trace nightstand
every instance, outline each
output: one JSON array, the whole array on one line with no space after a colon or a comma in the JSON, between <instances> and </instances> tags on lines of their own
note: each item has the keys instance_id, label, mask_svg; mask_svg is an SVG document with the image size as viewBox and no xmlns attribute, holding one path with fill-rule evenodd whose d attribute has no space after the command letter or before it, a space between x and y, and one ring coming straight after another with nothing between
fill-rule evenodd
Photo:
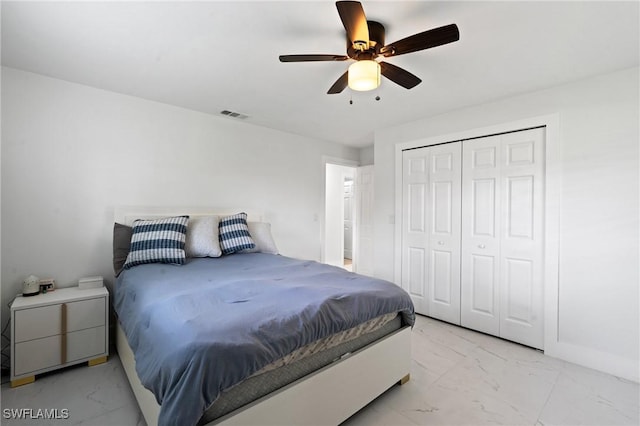
<instances>
[{"instance_id":1,"label":"nightstand","mask_svg":"<svg viewBox=\"0 0 640 426\"><path fill-rule=\"evenodd\" d=\"M58 288L52 292L29 297L17 296L11 306L11 386L14 387L33 382L37 374L80 363L87 362L90 366L106 362L108 354L108 292L106 288L79 289L78 287Z\"/></svg>"}]
</instances>

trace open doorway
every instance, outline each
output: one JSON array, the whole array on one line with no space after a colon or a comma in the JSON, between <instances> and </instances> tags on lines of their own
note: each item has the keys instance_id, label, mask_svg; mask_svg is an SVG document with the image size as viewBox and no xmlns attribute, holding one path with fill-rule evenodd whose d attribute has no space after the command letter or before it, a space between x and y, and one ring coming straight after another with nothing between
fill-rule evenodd
<instances>
[{"instance_id":1,"label":"open doorway","mask_svg":"<svg viewBox=\"0 0 640 426\"><path fill-rule=\"evenodd\" d=\"M356 172L356 166L327 163L325 171L325 228L323 258L324 263L342 267L351 271L356 257L355 237L356 222L355 205L355 191L354 184Z\"/></svg>"}]
</instances>

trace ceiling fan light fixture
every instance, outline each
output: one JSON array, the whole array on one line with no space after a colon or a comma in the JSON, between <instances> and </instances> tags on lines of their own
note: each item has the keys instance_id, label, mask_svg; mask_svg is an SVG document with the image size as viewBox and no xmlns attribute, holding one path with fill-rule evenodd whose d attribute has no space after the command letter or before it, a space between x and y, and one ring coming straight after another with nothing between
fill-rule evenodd
<instances>
[{"instance_id":1,"label":"ceiling fan light fixture","mask_svg":"<svg viewBox=\"0 0 640 426\"><path fill-rule=\"evenodd\" d=\"M385 44L385 26L379 22L367 20L362 4L358 1L348 0L337 0L336 5L339 16L346 32L346 45L347 55L323 54L279 55L279 61L285 62L344 61L352 59L358 61L345 70L328 90L327 94L337 94L342 92L347 86L354 91L368 91L376 89L380 84L381 75L402 87L406 89L411 89L421 83L421 79L406 70L385 61L375 61L380 57L388 58L433 48L460 40L459 30L456 24L451 24L417 33L389 44Z\"/></svg>"},{"instance_id":2,"label":"ceiling fan light fixture","mask_svg":"<svg viewBox=\"0 0 640 426\"><path fill-rule=\"evenodd\" d=\"M348 71L348 85L352 90L359 91L368 91L376 89L380 85L381 69L379 63L374 60L360 60L350 65Z\"/></svg>"}]
</instances>

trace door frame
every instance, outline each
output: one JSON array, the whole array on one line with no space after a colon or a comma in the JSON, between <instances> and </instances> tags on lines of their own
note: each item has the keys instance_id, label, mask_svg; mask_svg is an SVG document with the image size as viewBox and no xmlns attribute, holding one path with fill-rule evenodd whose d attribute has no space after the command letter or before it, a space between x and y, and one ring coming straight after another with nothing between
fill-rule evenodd
<instances>
[{"instance_id":1,"label":"door frame","mask_svg":"<svg viewBox=\"0 0 640 426\"><path fill-rule=\"evenodd\" d=\"M327 176L326 172L327 168L327 164L330 164L355 168L359 167L359 161L349 160L337 157L326 156L322 155L322 200L321 204L322 208L320 218L321 216L321 222L320 226L321 234L320 239L321 243L320 260L321 263L325 263L326 259L326 200L327 190L326 186Z\"/></svg>"},{"instance_id":2,"label":"door frame","mask_svg":"<svg viewBox=\"0 0 640 426\"><path fill-rule=\"evenodd\" d=\"M394 266L394 281L400 284L402 268L402 211L403 207L402 194L402 152L405 150L458 141L537 127L546 127L545 138L545 177L544 192L545 196L544 213L545 217L544 230L544 281L543 285L544 299L544 352L555 357L564 351L559 342L558 320L559 280L559 242L560 194L562 173L560 151L560 115L555 113L478 128L395 144L395 197Z\"/></svg>"}]
</instances>

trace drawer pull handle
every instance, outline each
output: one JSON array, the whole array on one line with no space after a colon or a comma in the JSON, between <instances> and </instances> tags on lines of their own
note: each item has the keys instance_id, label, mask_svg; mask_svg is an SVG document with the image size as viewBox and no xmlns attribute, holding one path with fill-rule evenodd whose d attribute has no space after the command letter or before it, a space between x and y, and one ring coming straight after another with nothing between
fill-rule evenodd
<instances>
[{"instance_id":1,"label":"drawer pull handle","mask_svg":"<svg viewBox=\"0 0 640 426\"><path fill-rule=\"evenodd\" d=\"M62 303L61 306L61 364L65 364L67 361L67 307L66 303Z\"/></svg>"}]
</instances>

